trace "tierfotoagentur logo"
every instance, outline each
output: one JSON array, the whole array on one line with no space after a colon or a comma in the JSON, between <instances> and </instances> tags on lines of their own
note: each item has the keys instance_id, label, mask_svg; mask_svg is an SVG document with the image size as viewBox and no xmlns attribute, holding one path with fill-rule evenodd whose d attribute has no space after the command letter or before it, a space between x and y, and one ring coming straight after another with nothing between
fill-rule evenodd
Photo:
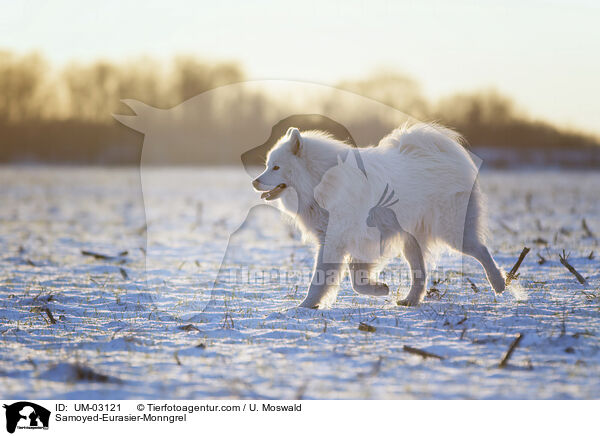
<instances>
[{"instance_id":1,"label":"tierfotoagentur logo","mask_svg":"<svg viewBox=\"0 0 600 436\"><path fill-rule=\"evenodd\" d=\"M29 430L42 429L47 430L49 426L49 421L51 412L45 408L37 404L30 402L22 401L8 405L4 405L6 417L6 429L10 434L14 433L16 429L25 429Z\"/></svg>"}]
</instances>

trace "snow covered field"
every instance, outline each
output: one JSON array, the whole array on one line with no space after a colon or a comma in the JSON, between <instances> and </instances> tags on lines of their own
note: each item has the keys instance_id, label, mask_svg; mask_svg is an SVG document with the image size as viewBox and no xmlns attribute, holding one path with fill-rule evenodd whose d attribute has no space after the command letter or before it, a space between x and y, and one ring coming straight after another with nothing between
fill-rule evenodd
<instances>
[{"instance_id":1,"label":"snow covered field","mask_svg":"<svg viewBox=\"0 0 600 436\"><path fill-rule=\"evenodd\" d=\"M249 177L232 169L146 169L158 183L143 199L138 169L2 167L0 173L0 398L109 399L144 398L292 398L415 399L487 398L500 399L587 399L600 397L600 174L591 172L485 171L480 177L490 205L491 248L500 266L509 271L525 245L532 249L519 270L521 274L512 291L495 297L476 262L445 254L437 264L426 300L419 308L397 307L394 301L409 290L405 264L398 259L384 271L394 293L389 299L354 295L346 278L334 307L317 311L295 308L305 293L311 266L311 252L270 206L255 209L245 224L232 238L224 265L220 267L229 232L244 221L242 213L257 201L248 190ZM558 259L563 249L570 254L568 260L589 282L582 286ZM497 368L512 341L520 332L524 336L505 369ZM444 359L421 357L403 350L405 345L437 354ZM218 272L219 280L212 291L212 281Z\"/></svg>"}]
</instances>

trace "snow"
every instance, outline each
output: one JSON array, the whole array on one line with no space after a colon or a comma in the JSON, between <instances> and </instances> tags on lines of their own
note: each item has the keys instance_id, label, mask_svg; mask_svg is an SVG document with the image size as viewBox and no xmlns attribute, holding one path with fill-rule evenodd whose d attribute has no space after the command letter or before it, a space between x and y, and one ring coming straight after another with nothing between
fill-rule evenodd
<instances>
[{"instance_id":1,"label":"snow","mask_svg":"<svg viewBox=\"0 0 600 436\"><path fill-rule=\"evenodd\" d=\"M477 263L454 254L442 255L433 272L429 295L419 308L398 307L395 302L409 287L405 263L398 259L383 271L394 292L388 299L354 295L346 277L336 303L327 311L296 308L305 293L311 269L311 251L272 207L256 207L245 221L245 212L258 201L248 187L249 177L234 169L143 169L118 168L4 167L0 169L0 333L0 397L41 399L212 398L291 399L295 398L414 399L486 398L503 399L584 399L600 397L600 257L588 258L591 251L598 253L600 231L600 174L593 172L510 170L482 172L481 183L489 198L491 249L498 263L508 272L524 246L532 247L508 293L495 296ZM568 260L589 282L581 286L558 260L563 249L570 254ZM505 369L497 367L517 334L524 336ZM438 354L445 359L424 358L403 351L404 344ZM229 233L246 221L231 239L223 267L221 262ZM82 255L81 249L115 257L106 260ZM361 321L375 328L375 332L358 330ZM583 217L593 235L582 229ZM211 292L211 284L218 273L219 280Z\"/></svg>"}]
</instances>

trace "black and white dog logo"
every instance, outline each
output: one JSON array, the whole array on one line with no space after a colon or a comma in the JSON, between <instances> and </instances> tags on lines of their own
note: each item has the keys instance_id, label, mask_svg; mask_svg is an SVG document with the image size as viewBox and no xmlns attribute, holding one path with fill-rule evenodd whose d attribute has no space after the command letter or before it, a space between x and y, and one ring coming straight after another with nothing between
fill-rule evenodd
<instances>
[{"instance_id":1,"label":"black and white dog logo","mask_svg":"<svg viewBox=\"0 0 600 436\"><path fill-rule=\"evenodd\" d=\"M14 433L16 429L48 429L50 416L51 412L43 407L31 402L22 401L7 405L2 406L6 409L6 428L9 433Z\"/></svg>"}]
</instances>

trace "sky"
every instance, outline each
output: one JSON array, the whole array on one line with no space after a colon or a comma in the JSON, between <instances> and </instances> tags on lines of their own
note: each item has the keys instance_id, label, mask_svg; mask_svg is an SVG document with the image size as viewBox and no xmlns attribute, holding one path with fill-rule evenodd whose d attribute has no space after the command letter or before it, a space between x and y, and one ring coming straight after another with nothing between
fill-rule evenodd
<instances>
[{"instance_id":1,"label":"sky","mask_svg":"<svg viewBox=\"0 0 600 436\"><path fill-rule=\"evenodd\" d=\"M88 61L103 57L117 61L148 55L165 60L177 54L191 54L210 60L236 60L242 65L250 79L291 79L333 85L344 79L358 79L380 69L397 70L413 77L421 84L425 95L434 99L457 92L493 88L514 98L518 107L533 117L547 120L563 126L600 134L600 2L591 0L560 1L536 0L475 1L465 0L441 1L428 0L416 1L324 1L304 0L292 2L268 0L246 1L214 0L210 2L176 0L160 1L105 0L100 2L21 0L0 5L0 48L25 53L36 49L58 66L73 60Z\"/></svg>"}]
</instances>

